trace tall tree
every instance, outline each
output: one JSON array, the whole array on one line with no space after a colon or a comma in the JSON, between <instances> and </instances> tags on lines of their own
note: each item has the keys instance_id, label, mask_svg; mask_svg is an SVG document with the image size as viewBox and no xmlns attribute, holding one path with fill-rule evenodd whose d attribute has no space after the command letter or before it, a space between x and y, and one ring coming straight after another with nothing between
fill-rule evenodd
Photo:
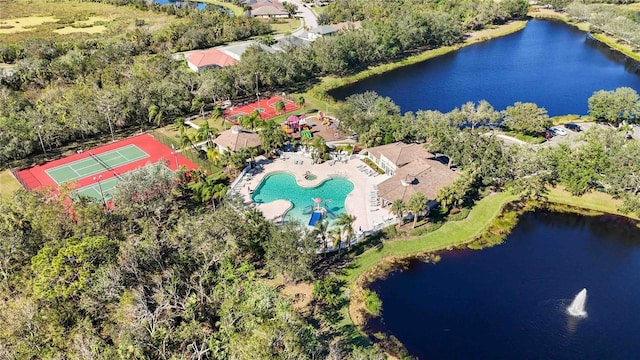
<instances>
[{"instance_id":1,"label":"tall tree","mask_svg":"<svg viewBox=\"0 0 640 360\"><path fill-rule=\"evenodd\" d=\"M346 236L348 248L350 249L352 240L355 234L355 229L354 231L353 225L356 220L356 215L351 215L347 213L342 213L338 215L335 224L341 228L342 232Z\"/></svg>"},{"instance_id":2,"label":"tall tree","mask_svg":"<svg viewBox=\"0 0 640 360\"><path fill-rule=\"evenodd\" d=\"M427 210L428 198L424 194L420 192L415 192L417 193L412 194L407 204L407 209L412 212L413 216L413 224L412 228L415 228L419 216L423 212Z\"/></svg>"},{"instance_id":3,"label":"tall tree","mask_svg":"<svg viewBox=\"0 0 640 360\"><path fill-rule=\"evenodd\" d=\"M547 113L546 109L539 107L533 103L526 103L516 102L513 106L509 106L502 112L503 116L503 125L515 131L527 134L531 134L539 132L548 128L553 124Z\"/></svg>"},{"instance_id":4,"label":"tall tree","mask_svg":"<svg viewBox=\"0 0 640 360\"><path fill-rule=\"evenodd\" d=\"M390 209L391 213L395 215L397 219L397 226L399 227L402 225L404 212L405 212L406 206L403 200L401 199L397 199L393 201L393 202Z\"/></svg>"}]
</instances>

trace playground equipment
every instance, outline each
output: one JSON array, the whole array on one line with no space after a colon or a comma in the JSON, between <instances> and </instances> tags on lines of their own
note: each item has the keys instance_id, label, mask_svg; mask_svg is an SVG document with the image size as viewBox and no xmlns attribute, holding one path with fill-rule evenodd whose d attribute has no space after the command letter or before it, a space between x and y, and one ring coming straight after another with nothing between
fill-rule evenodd
<instances>
[{"instance_id":1,"label":"playground equipment","mask_svg":"<svg viewBox=\"0 0 640 360\"><path fill-rule=\"evenodd\" d=\"M303 129L301 132L301 137L305 138L309 140L313 139L313 135L311 133L308 129Z\"/></svg>"}]
</instances>

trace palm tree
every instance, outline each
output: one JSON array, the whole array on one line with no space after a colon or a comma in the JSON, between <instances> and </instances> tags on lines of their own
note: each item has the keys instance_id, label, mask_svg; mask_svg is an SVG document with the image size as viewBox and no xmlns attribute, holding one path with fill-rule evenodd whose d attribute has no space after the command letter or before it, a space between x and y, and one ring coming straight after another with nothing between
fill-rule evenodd
<instances>
[{"instance_id":1,"label":"palm tree","mask_svg":"<svg viewBox=\"0 0 640 360\"><path fill-rule=\"evenodd\" d=\"M207 158L213 163L215 163L218 159L220 157L220 153L219 149L215 146L213 146L207 148Z\"/></svg>"},{"instance_id":2,"label":"palm tree","mask_svg":"<svg viewBox=\"0 0 640 360\"><path fill-rule=\"evenodd\" d=\"M280 114L283 112L286 106L283 100L278 100L274 105L276 112L278 112Z\"/></svg>"},{"instance_id":3,"label":"palm tree","mask_svg":"<svg viewBox=\"0 0 640 360\"><path fill-rule=\"evenodd\" d=\"M319 221L315 224L315 228L312 233L314 237L320 237L321 244L324 252L325 251L326 252L327 247L327 243L326 243L328 235L329 226L329 222L326 220L321 220L323 221Z\"/></svg>"},{"instance_id":4,"label":"palm tree","mask_svg":"<svg viewBox=\"0 0 640 360\"><path fill-rule=\"evenodd\" d=\"M182 134L180 138L181 149L183 150L190 146L194 151L196 150L195 146L193 143L192 139L186 134Z\"/></svg>"},{"instance_id":5,"label":"palm tree","mask_svg":"<svg viewBox=\"0 0 640 360\"><path fill-rule=\"evenodd\" d=\"M199 141L207 140L211 140L212 133L212 129L209 124L206 120L199 128L197 131L196 136L196 140Z\"/></svg>"},{"instance_id":6,"label":"palm tree","mask_svg":"<svg viewBox=\"0 0 640 360\"><path fill-rule=\"evenodd\" d=\"M250 127L252 131L254 130L256 126L259 122L261 120L260 115L258 110L256 110L247 116L242 116L240 119L240 124L244 127Z\"/></svg>"},{"instance_id":7,"label":"palm tree","mask_svg":"<svg viewBox=\"0 0 640 360\"><path fill-rule=\"evenodd\" d=\"M300 96L296 99L295 104L298 106L303 108L303 114L305 111L305 102L306 102L304 97L302 96Z\"/></svg>"},{"instance_id":8,"label":"palm tree","mask_svg":"<svg viewBox=\"0 0 640 360\"><path fill-rule=\"evenodd\" d=\"M157 105L151 105L148 109L148 118L150 123L154 123L158 126L161 126L163 122L163 110L158 107Z\"/></svg>"},{"instance_id":9,"label":"palm tree","mask_svg":"<svg viewBox=\"0 0 640 360\"><path fill-rule=\"evenodd\" d=\"M184 133L186 129L186 123L184 118L180 117L177 117L174 123L180 135L184 135Z\"/></svg>"},{"instance_id":10,"label":"palm tree","mask_svg":"<svg viewBox=\"0 0 640 360\"><path fill-rule=\"evenodd\" d=\"M417 225L418 214L423 211L427 208L428 200L426 196L419 192L415 192L410 198L408 202L407 207L412 213L414 218L413 221L413 229Z\"/></svg>"},{"instance_id":11,"label":"palm tree","mask_svg":"<svg viewBox=\"0 0 640 360\"><path fill-rule=\"evenodd\" d=\"M338 251L339 255L341 251L342 235L342 230L341 228L336 226L336 227L331 228L328 233L329 238L333 240L332 244L334 248L338 248Z\"/></svg>"},{"instance_id":12,"label":"palm tree","mask_svg":"<svg viewBox=\"0 0 640 360\"><path fill-rule=\"evenodd\" d=\"M211 118L214 120L221 118L223 123L224 123L224 119L225 120L223 116L224 112L219 106L215 106L211 113Z\"/></svg>"},{"instance_id":13,"label":"palm tree","mask_svg":"<svg viewBox=\"0 0 640 360\"><path fill-rule=\"evenodd\" d=\"M390 209L391 213L395 215L398 219L397 227L398 226L399 228L402 224L402 220L404 213L406 209L406 205L402 199L396 199L392 204Z\"/></svg>"},{"instance_id":14,"label":"palm tree","mask_svg":"<svg viewBox=\"0 0 640 360\"><path fill-rule=\"evenodd\" d=\"M351 240L355 233L353 228L353 224L357 218L356 217L347 213L342 213L337 216L336 225L341 227L343 233L346 235L348 243L348 247L350 250Z\"/></svg>"},{"instance_id":15,"label":"palm tree","mask_svg":"<svg viewBox=\"0 0 640 360\"><path fill-rule=\"evenodd\" d=\"M210 201L214 210L216 209L216 200L223 198L228 188L226 184L228 178L224 173L218 172L207 176L204 172L195 173L196 178L194 182L190 183L189 186L193 192L194 198L197 202L204 203Z\"/></svg>"}]
</instances>

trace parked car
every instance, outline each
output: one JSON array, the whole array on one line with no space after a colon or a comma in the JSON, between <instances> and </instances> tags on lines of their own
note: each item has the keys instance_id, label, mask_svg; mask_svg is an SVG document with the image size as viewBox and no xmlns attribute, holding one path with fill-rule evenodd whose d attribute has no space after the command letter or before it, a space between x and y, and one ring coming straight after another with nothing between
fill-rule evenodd
<instances>
[{"instance_id":1,"label":"parked car","mask_svg":"<svg viewBox=\"0 0 640 360\"><path fill-rule=\"evenodd\" d=\"M546 139L550 139L554 136L552 132L548 130L545 130L541 132L538 134Z\"/></svg>"},{"instance_id":2,"label":"parked car","mask_svg":"<svg viewBox=\"0 0 640 360\"><path fill-rule=\"evenodd\" d=\"M564 126L565 128L573 131L578 132L582 131L582 129L578 124L572 123L568 123L564 124Z\"/></svg>"},{"instance_id":3,"label":"parked car","mask_svg":"<svg viewBox=\"0 0 640 360\"><path fill-rule=\"evenodd\" d=\"M556 135L565 136L567 135L567 132L561 128L557 127L553 127L549 129Z\"/></svg>"}]
</instances>

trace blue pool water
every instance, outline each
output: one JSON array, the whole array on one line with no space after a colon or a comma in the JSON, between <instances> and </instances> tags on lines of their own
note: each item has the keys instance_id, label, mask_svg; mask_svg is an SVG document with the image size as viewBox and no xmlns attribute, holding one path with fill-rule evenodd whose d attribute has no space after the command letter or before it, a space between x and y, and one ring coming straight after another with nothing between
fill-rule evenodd
<instances>
[{"instance_id":1,"label":"blue pool water","mask_svg":"<svg viewBox=\"0 0 640 360\"><path fill-rule=\"evenodd\" d=\"M325 181L315 187L302 187L298 185L294 176L288 173L275 173L269 175L263 179L259 186L255 190L252 196L253 201L257 203L266 203L281 199L290 201L293 206L286 214L286 218L295 220L301 224L308 224L311 216L311 212L305 213L305 208L307 211L315 204L313 199L318 198L322 199L322 204L331 214L338 215L345 212L345 200L348 194L354 189L354 185L348 180L344 178L333 178Z\"/></svg>"}]
</instances>

